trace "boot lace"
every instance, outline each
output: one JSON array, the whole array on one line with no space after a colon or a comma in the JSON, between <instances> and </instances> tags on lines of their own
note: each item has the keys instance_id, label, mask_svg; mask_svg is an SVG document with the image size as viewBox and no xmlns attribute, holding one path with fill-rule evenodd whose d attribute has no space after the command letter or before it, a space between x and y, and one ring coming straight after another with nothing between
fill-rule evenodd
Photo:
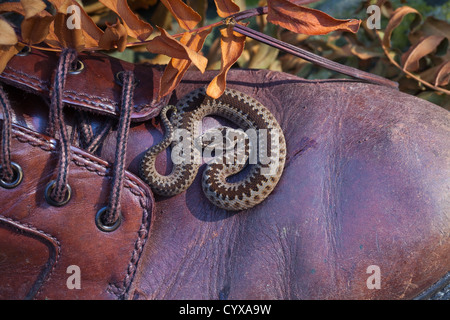
<instances>
[{"instance_id":1,"label":"boot lace","mask_svg":"<svg viewBox=\"0 0 450 320\"><path fill-rule=\"evenodd\" d=\"M70 201L72 191L69 182L69 173L71 157L71 140L64 117L64 110L63 94L67 76L71 69L78 63L77 52L73 49L64 49L60 55L54 77L52 90L50 96L49 126L48 131L49 135L57 139L58 163L56 169L56 178L48 183L45 192L45 199L52 206L63 206ZM125 173L127 144L131 119L135 81L134 74L130 71L123 71L121 75L122 92L121 99L120 115L117 125L117 135L115 159L112 168L112 183L111 190L107 205L97 212L96 221L98 228L106 232L115 230L121 223L121 200ZM0 187L11 189L18 186L22 180L23 173L19 165L11 160L12 116L12 109L6 93L0 84L0 107L3 114L3 122L1 130L0 149ZM94 153L113 126L113 121L107 120L99 133L95 135L85 113L79 112L80 145L89 153Z\"/></svg>"}]
</instances>

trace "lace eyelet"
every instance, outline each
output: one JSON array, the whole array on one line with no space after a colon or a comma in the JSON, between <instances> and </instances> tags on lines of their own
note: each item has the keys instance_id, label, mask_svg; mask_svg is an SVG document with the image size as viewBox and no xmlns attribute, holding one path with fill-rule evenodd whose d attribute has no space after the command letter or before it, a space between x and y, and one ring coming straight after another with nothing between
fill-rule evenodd
<instances>
[{"instance_id":1,"label":"lace eyelet","mask_svg":"<svg viewBox=\"0 0 450 320\"><path fill-rule=\"evenodd\" d=\"M13 170L13 178L11 182L3 181L5 180L0 179L0 186L7 189L11 189L15 188L22 182L23 178L23 173L22 168L16 163L11 161L11 165Z\"/></svg>"},{"instance_id":2,"label":"lace eyelet","mask_svg":"<svg viewBox=\"0 0 450 320\"><path fill-rule=\"evenodd\" d=\"M107 207L102 207L97 213L95 217L95 222L98 229L104 232L110 232L115 231L120 225L122 220L122 216L120 213L118 219L111 225L106 225L103 221L104 214L110 209Z\"/></svg>"},{"instance_id":3,"label":"lace eyelet","mask_svg":"<svg viewBox=\"0 0 450 320\"><path fill-rule=\"evenodd\" d=\"M123 75L124 71L120 71L116 73L115 77L115 81L119 86L123 86ZM133 86L135 87L139 84L139 80L138 79L134 79L134 81Z\"/></svg>"},{"instance_id":4,"label":"lace eyelet","mask_svg":"<svg viewBox=\"0 0 450 320\"><path fill-rule=\"evenodd\" d=\"M77 59L77 60L72 63L70 68L68 72L69 74L74 75L79 74L83 71L85 67L83 62Z\"/></svg>"},{"instance_id":5,"label":"lace eyelet","mask_svg":"<svg viewBox=\"0 0 450 320\"><path fill-rule=\"evenodd\" d=\"M29 55L31 52L31 47L27 46L24 47L15 55L23 57Z\"/></svg>"},{"instance_id":6,"label":"lace eyelet","mask_svg":"<svg viewBox=\"0 0 450 320\"><path fill-rule=\"evenodd\" d=\"M70 185L66 184L66 196L64 200L60 202L54 200L51 196L52 191L55 187L56 180L53 180L47 184L44 195L47 202L49 204L56 207L60 207L63 206L68 203L71 198L72 192Z\"/></svg>"}]
</instances>

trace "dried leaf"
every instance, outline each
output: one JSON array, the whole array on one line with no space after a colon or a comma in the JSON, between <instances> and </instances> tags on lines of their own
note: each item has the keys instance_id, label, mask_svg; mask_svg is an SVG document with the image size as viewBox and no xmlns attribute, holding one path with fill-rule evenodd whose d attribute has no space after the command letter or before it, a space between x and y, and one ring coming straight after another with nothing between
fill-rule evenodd
<instances>
[{"instance_id":1,"label":"dried leaf","mask_svg":"<svg viewBox=\"0 0 450 320\"><path fill-rule=\"evenodd\" d=\"M394 29L398 26L399 26L403 19L407 14L413 13L417 15L416 19L413 23L415 26L417 22L421 20L421 16L419 12L413 8L407 6L403 6L394 11L393 15L391 17L385 30L382 45L387 48L391 47L390 46L390 41L391 35Z\"/></svg>"},{"instance_id":2,"label":"dried leaf","mask_svg":"<svg viewBox=\"0 0 450 320\"><path fill-rule=\"evenodd\" d=\"M23 7L20 2L7 2L5 3L1 3L0 6L0 13L7 12L14 12L22 15L25 16L25 11Z\"/></svg>"},{"instance_id":3,"label":"dried leaf","mask_svg":"<svg viewBox=\"0 0 450 320\"><path fill-rule=\"evenodd\" d=\"M287 0L272 0L268 2L268 11L267 20L272 23L294 32L312 35L322 35L337 30L349 31L355 33L358 31L361 21L357 19L351 19L343 20L335 19L322 11L301 6Z\"/></svg>"},{"instance_id":4,"label":"dried leaf","mask_svg":"<svg viewBox=\"0 0 450 320\"><path fill-rule=\"evenodd\" d=\"M196 12L200 15L201 19L201 20L199 23L198 27L202 27L206 18L206 14L208 6L208 1L206 0L187 0L187 5L189 6Z\"/></svg>"},{"instance_id":5,"label":"dried leaf","mask_svg":"<svg viewBox=\"0 0 450 320\"><path fill-rule=\"evenodd\" d=\"M73 48L78 51L82 51L85 47L85 38L83 32L81 28L68 28L68 19L71 19L71 15L67 14L68 7L73 4L71 0L59 1L51 0L52 3L57 2L59 6L57 8L58 10L56 14L53 26L55 28L52 30L57 38L60 44L64 48Z\"/></svg>"},{"instance_id":6,"label":"dried leaf","mask_svg":"<svg viewBox=\"0 0 450 320\"><path fill-rule=\"evenodd\" d=\"M98 0L102 3L107 7L119 15L119 16L123 21L124 25L126 28L129 35L142 41L146 40L149 37L153 30L152 26L148 23L138 18L129 7L126 0Z\"/></svg>"},{"instance_id":7,"label":"dried leaf","mask_svg":"<svg viewBox=\"0 0 450 320\"><path fill-rule=\"evenodd\" d=\"M207 64L207 59L199 53L191 49L190 48L174 38L163 29L159 27L158 28L162 35L156 37L148 42L146 47L148 51L154 53L159 54L163 54L174 58L181 59L190 60L201 72L205 71Z\"/></svg>"},{"instance_id":8,"label":"dried leaf","mask_svg":"<svg viewBox=\"0 0 450 320\"><path fill-rule=\"evenodd\" d=\"M440 35L446 38L450 41L450 24L446 21L440 20L431 16L426 18L424 22L420 27L420 28L410 33L409 38L411 43L415 44L419 42L423 38L427 36L434 35Z\"/></svg>"},{"instance_id":9,"label":"dried leaf","mask_svg":"<svg viewBox=\"0 0 450 320\"><path fill-rule=\"evenodd\" d=\"M259 43L252 47L253 51L250 55L250 58L247 65L244 67L252 69L266 69L276 60L278 56L279 50L271 46L267 45L263 43ZM239 65L242 66L240 62L239 60Z\"/></svg>"},{"instance_id":10,"label":"dried leaf","mask_svg":"<svg viewBox=\"0 0 450 320\"><path fill-rule=\"evenodd\" d=\"M172 58L166 67L163 74L161 78L161 83L160 87L159 98L160 98L168 94L177 87L182 78L191 65L191 61L188 59L182 59ZM195 34L189 33L185 33L180 40L180 42L196 52L199 52L202 48L206 38L210 33L212 29L207 29Z\"/></svg>"},{"instance_id":11,"label":"dried leaf","mask_svg":"<svg viewBox=\"0 0 450 320\"><path fill-rule=\"evenodd\" d=\"M173 17L168 9L164 6L162 2L159 2L151 16L150 21L152 21L152 24L163 28L166 30L170 30L172 29L173 21Z\"/></svg>"},{"instance_id":12,"label":"dried leaf","mask_svg":"<svg viewBox=\"0 0 450 320\"><path fill-rule=\"evenodd\" d=\"M1 32L0 41L0 45L7 45L5 46L15 45L18 41L17 35L16 34L12 26L6 21L0 18L0 28Z\"/></svg>"},{"instance_id":13,"label":"dried leaf","mask_svg":"<svg viewBox=\"0 0 450 320\"><path fill-rule=\"evenodd\" d=\"M0 74L4 70L6 66L10 59L14 56L23 48L23 44L17 44L15 45L0 45Z\"/></svg>"},{"instance_id":14,"label":"dried leaf","mask_svg":"<svg viewBox=\"0 0 450 320\"><path fill-rule=\"evenodd\" d=\"M402 63L404 70L415 71L419 69L419 60L434 51L435 51L438 46L445 38L443 36L433 35L427 37L421 41L416 45L412 47L406 52L402 56Z\"/></svg>"},{"instance_id":15,"label":"dried leaf","mask_svg":"<svg viewBox=\"0 0 450 320\"><path fill-rule=\"evenodd\" d=\"M214 1L216 5L216 10L219 16L223 18L225 18L240 11L240 10L239 6L235 4L233 0L214 0Z\"/></svg>"},{"instance_id":16,"label":"dried leaf","mask_svg":"<svg viewBox=\"0 0 450 320\"><path fill-rule=\"evenodd\" d=\"M24 19L21 24L21 33L23 41L28 44L36 44L41 42L45 40L49 34L51 22L52 23L56 17L52 16L42 16L36 15L31 17Z\"/></svg>"},{"instance_id":17,"label":"dried leaf","mask_svg":"<svg viewBox=\"0 0 450 320\"><path fill-rule=\"evenodd\" d=\"M102 48L106 50L110 50L117 47L118 51L122 52L126 49L127 43L127 30L123 24L117 19L116 23L112 24L106 23L107 27L98 44Z\"/></svg>"},{"instance_id":18,"label":"dried leaf","mask_svg":"<svg viewBox=\"0 0 450 320\"><path fill-rule=\"evenodd\" d=\"M233 31L232 26L230 26L221 30L221 53L222 51L221 69L219 73L211 82L208 86L207 90L207 94L211 97L216 99L220 97L223 93L226 87L226 77L228 72L231 67L238 59L241 55L244 49L246 37L238 33Z\"/></svg>"},{"instance_id":19,"label":"dried leaf","mask_svg":"<svg viewBox=\"0 0 450 320\"><path fill-rule=\"evenodd\" d=\"M202 19L200 15L182 1L180 0L160 0L167 8L172 14L175 18L180 26L182 28L186 30L193 30Z\"/></svg>"},{"instance_id":20,"label":"dried leaf","mask_svg":"<svg viewBox=\"0 0 450 320\"><path fill-rule=\"evenodd\" d=\"M68 15L67 10L69 5L76 5L79 9L80 16L79 17L80 21L81 29L82 36L84 40L84 46L89 47L94 47L98 46L98 43L103 32L94 22L84 10L77 1L73 0L49 0L49 2L53 4L57 10L57 15L59 13L63 14ZM54 43L57 38L59 43L59 38L61 32L59 31L59 36L56 33L56 16L55 19L55 24L50 26L49 35L46 40L46 43L50 44L53 46L53 41ZM75 14L73 10L70 14L71 15ZM64 44L60 42L60 46L64 46ZM61 17L58 19L62 19Z\"/></svg>"},{"instance_id":21,"label":"dried leaf","mask_svg":"<svg viewBox=\"0 0 450 320\"><path fill-rule=\"evenodd\" d=\"M435 86L443 86L441 87L448 85L450 82L450 61L447 61L443 63L436 75L435 84Z\"/></svg>"},{"instance_id":22,"label":"dried leaf","mask_svg":"<svg viewBox=\"0 0 450 320\"><path fill-rule=\"evenodd\" d=\"M25 19L31 18L32 17L40 13L46 9L46 5L43 1L39 0L20 0L20 2L24 9Z\"/></svg>"}]
</instances>

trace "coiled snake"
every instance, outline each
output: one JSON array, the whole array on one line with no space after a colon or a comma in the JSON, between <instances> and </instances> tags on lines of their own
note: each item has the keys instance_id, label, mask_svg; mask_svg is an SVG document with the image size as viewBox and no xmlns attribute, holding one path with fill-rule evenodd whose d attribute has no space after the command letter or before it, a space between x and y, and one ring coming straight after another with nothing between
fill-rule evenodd
<instances>
[{"instance_id":1,"label":"coiled snake","mask_svg":"<svg viewBox=\"0 0 450 320\"><path fill-rule=\"evenodd\" d=\"M192 92L177 103L176 107L170 105L163 108L160 114L162 124L165 130L165 135L162 141L148 150L140 163L140 176L152 189L155 193L166 196L176 195L186 190L192 183L201 164L201 150L205 149L205 136L209 133L201 134L202 118L211 115L215 115L228 119L241 129L221 128L217 132L226 133L221 143L227 147L220 149L220 144L210 144L209 147L215 146L216 155L208 164L203 173L202 182L202 188L207 198L218 207L228 210L242 210L250 208L263 201L273 190L281 177L286 157L286 149L285 138L279 125L274 116L260 103L247 95L232 89L226 89L223 95L218 99L213 99L206 95L204 87ZM172 144L172 155L173 167L171 173L167 175L162 175L157 172L155 165L157 155L169 147ZM246 172L246 176L238 181L233 181L233 175L239 176L240 171ZM174 161L174 154L179 155L183 161ZM244 149L236 147L245 140ZM171 109L173 113L170 121L167 114ZM253 139L258 136L258 143ZM189 146L188 150L180 147ZM257 146L259 152L254 152ZM249 170L242 170L247 166ZM261 142L264 137L265 144ZM233 151L230 156L229 150Z\"/></svg>"}]
</instances>

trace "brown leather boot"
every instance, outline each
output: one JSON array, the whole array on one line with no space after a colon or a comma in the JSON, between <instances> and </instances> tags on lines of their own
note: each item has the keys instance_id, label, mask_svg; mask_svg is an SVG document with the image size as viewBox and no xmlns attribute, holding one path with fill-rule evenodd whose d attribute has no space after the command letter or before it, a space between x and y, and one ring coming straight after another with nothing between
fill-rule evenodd
<instances>
[{"instance_id":1,"label":"brown leather boot","mask_svg":"<svg viewBox=\"0 0 450 320\"><path fill-rule=\"evenodd\" d=\"M242 212L232 212L217 208L207 200L201 189L201 171L187 191L173 197L153 196L151 189L138 176L140 162L145 151L162 139L163 131L157 116L162 107L169 103L175 103L195 89L206 85L216 73L189 72L170 98L156 101L162 69L155 66L137 66L97 54L82 54L76 59L71 51L56 55L34 51L14 57L0 76L3 87L1 97L2 115L0 211L0 299L401 299L446 297L437 293L449 283L450 256L449 139L450 114L440 107L389 88L347 80L309 81L278 72L247 70L230 70L227 86L253 97L271 111L283 129L287 145L287 159L282 177L275 189L261 204ZM158 159L158 170L169 172L170 160L164 152ZM204 128L216 126L219 121L210 117L204 121Z\"/></svg>"}]
</instances>

